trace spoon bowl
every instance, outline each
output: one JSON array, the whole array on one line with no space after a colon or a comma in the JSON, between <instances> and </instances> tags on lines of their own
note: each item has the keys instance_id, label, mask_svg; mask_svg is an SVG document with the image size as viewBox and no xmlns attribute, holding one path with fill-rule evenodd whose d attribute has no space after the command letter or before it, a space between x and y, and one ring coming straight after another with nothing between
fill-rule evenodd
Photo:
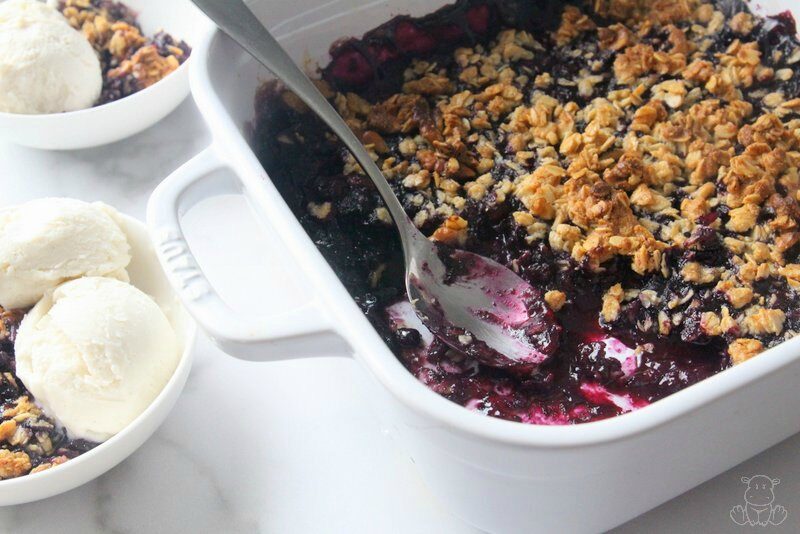
<instances>
[{"instance_id":1,"label":"spoon bowl","mask_svg":"<svg viewBox=\"0 0 800 534\"><path fill-rule=\"evenodd\" d=\"M557 350L561 330L551 310L545 305L541 291L530 285L509 269L490 259L467 251L456 249L424 239L408 258L406 282L408 295L416 313L431 332L453 348L493 367L531 371L544 362Z\"/></svg>"}]
</instances>

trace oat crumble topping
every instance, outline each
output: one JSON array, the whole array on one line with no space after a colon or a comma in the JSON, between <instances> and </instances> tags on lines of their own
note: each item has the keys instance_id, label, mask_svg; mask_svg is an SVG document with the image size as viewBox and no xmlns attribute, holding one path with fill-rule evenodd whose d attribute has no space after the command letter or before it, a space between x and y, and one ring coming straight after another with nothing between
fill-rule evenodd
<instances>
[{"instance_id":1,"label":"oat crumble topping","mask_svg":"<svg viewBox=\"0 0 800 534\"><path fill-rule=\"evenodd\" d=\"M358 46L341 45L320 83L351 128L357 132L393 186L417 226L433 239L484 253L508 264L543 289L548 307L568 314L587 290L580 276L601 286L593 318L608 331L632 331L639 350L646 355L654 339L695 346L720 354L719 369L742 362L796 334L800 324L800 207L800 71L800 46L784 20L753 16L743 3L694 0L597 0L563 6L547 33L502 25L492 38L457 46L443 54L417 54L398 74L394 91L375 90L340 65L357 66ZM320 221L353 217L355 198L337 202L335 188L369 187L358 164L343 150L325 156L348 185L312 184L314 202L303 204ZM390 226L391 220L374 209L366 224ZM306 142L287 130L283 148ZM487 245L486 238L500 228L506 237ZM288 195L310 195L291 186Z\"/></svg>"}]
</instances>

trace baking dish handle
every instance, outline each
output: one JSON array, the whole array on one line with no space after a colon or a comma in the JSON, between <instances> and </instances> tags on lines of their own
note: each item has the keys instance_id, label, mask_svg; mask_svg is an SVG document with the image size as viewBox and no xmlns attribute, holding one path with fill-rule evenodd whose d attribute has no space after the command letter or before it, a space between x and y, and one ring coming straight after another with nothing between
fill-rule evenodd
<instances>
[{"instance_id":1,"label":"baking dish handle","mask_svg":"<svg viewBox=\"0 0 800 534\"><path fill-rule=\"evenodd\" d=\"M197 322L219 347L236 358L254 361L291 359L318 355L330 356L347 354L345 342L333 329L326 313L314 302L270 316L247 316L232 309L222 298L205 276L186 241L180 222L181 215L203 199L226 194L243 194L243 184L228 173L215 172L223 169L234 170L219 156L213 144L176 170L155 189L148 203L147 221L159 261L184 305Z\"/></svg>"}]
</instances>

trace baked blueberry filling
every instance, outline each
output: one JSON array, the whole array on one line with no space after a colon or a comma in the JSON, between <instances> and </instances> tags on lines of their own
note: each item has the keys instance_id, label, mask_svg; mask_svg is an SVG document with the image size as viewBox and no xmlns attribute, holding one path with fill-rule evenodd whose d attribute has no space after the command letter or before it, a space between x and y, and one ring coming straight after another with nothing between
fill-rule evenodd
<instances>
[{"instance_id":1,"label":"baked blueberry filling","mask_svg":"<svg viewBox=\"0 0 800 534\"><path fill-rule=\"evenodd\" d=\"M516 271L543 294L542 324L532 325L548 358L531 369L492 369L438 341L414 316L404 294L400 242L376 191L346 150L293 95L276 84L266 84L257 97L252 142L261 162L302 224L364 312L410 372L437 393L472 410L510 420L543 424L579 423L619 415L661 399L793 337L800 327L800 245L798 195L800 188L800 48L791 14L762 19L737 0L600 0L593 3L463 0L423 18L398 17L358 38L336 42L318 84L370 150L417 227L436 241L490 257Z\"/></svg>"}]
</instances>

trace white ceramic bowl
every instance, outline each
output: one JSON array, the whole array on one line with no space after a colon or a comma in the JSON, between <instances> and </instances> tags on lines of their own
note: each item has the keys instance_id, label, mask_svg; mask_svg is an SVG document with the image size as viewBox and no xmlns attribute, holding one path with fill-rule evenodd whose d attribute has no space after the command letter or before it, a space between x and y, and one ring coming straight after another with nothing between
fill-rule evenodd
<instances>
[{"instance_id":1,"label":"white ceramic bowl","mask_svg":"<svg viewBox=\"0 0 800 534\"><path fill-rule=\"evenodd\" d=\"M192 62L191 56L177 70L151 86L132 95L104 105L77 111L55 114L33 115L0 113L0 138L18 144L35 148L55 150L80 149L111 143L133 135L155 124L178 106L189 93L188 71ZM145 34L151 35L162 29L193 47L211 22L188 0L125 0L124 3L139 13L139 21Z\"/></svg>"},{"instance_id":2,"label":"white ceramic bowl","mask_svg":"<svg viewBox=\"0 0 800 534\"><path fill-rule=\"evenodd\" d=\"M240 358L261 361L333 354L352 355L369 373L375 388L369 401L407 450L430 490L454 513L484 530L501 533L564 532L598 532L607 530L706 481L800 430L800 336L640 410L611 419L570 426L536 426L501 420L472 412L435 394L407 371L375 331L287 206L247 143L247 122L252 121L254 92L269 73L220 32L212 32L199 43L191 76L192 92L214 136L213 145L175 172L155 190L148 208L148 221L162 265L191 314L223 349ZM243 318L230 309L207 280L182 235L180 214L205 197L228 193L243 193L274 238L273 261L288 263L309 288L310 300L265 302L269 315ZM443 5L446 0L337 0L326 2L320 0L252 1L253 10L270 26L296 61L326 61L329 44L341 36L358 35L400 13L423 14ZM796 0L760 0L756 5L773 14L789 9L800 16ZM278 283L265 277L268 288Z\"/></svg>"},{"instance_id":3,"label":"white ceramic bowl","mask_svg":"<svg viewBox=\"0 0 800 534\"><path fill-rule=\"evenodd\" d=\"M130 455L149 438L164 420L174 405L184 386L191 367L196 331L194 323L185 312L161 269L144 225L133 218L123 216L123 229L127 235L132 248L132 260L128 269L132 284L154 298L164 311L176 332L181 350L181 357L174 373L162 391L147 409L123 430L91 451L50 469L18 478L0 481L0 506L20 504L46 498L70 490L87 482L108 471Z\"/></svg>"}]
</instances>

